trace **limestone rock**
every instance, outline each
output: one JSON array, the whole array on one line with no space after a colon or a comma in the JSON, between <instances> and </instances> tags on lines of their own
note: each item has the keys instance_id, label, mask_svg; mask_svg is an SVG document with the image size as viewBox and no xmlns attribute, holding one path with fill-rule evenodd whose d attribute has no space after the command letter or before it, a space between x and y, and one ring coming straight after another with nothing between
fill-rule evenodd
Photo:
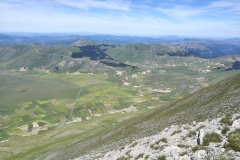
<instances>
[{"instance_id":1,"label":"limestone rock","mask_svg":"<svg viewBox=\"0 0 240 160\"><path fill-rule=\"evenodd\" d=\"M205 150L199 150L195 152L192 157L193 160L204 160L206 156L207 155Z\"/></svg>"},{"instance_id":2,"label":"limestone rock","mask_svg":"<svg viewBox=\"0 0 240 160\"><path fill-rule=\"evenodd\" d=\"M182 160L191 160L191 157L190 157L186 155L184 156L183 156L179 159Z\"/></svg>"},{"instance_id":3,"label":"limestone rock","mask_svg":"<svg viewBox=\"0 0 240 160\"><path fill-rule=\"evenodd\" d=\"M149 160L159 159L157 158L161 156L165 156L167 160L204 160L210 157L211 159L220 158L233 159L240 160L240 153L233 150L226 151L224 147L227 142L228 144L228 134L234 131L238 128L240 128L240 114L233 114L232 119L234 123L230 126L223 124L221 121L224 116L214 119L210 120L206 120L202 122L192 122L191 124L177 125L168 126L168 127L164 129L158 134L136 140L135 139L136 145L132 146L133 143L128 144L122 149L110 151L113 148L109 148L108 152L100 151L91 153L83 157L76 159L77 160L83 160L97 159L102 160L117 159L122 157L133 159L137 158L141 160L145 159L147 156ZM203 143L206 133L214 133L212 132L219 134L221 137L221 142L217 143L211 141L208 147L203 147L195 152L193 152L193 147L196 147L196 139L198 145L203 145ZM225 134L222 133L223 129L227 127L230 130ZM142 157L138 158L140 154Z\"/></svg>"},{"instance_id":4,"label":"limestone rock","mask_svg":"<svg viewBox=\"0 0 240 160\"><path fill-rule=\"evenodd\" d=\"M236 119L238 120L234 120L231 127L236 128L240 128L240 119Z\"/></svg>"},{"instance_id":5,"label":"limestone rock","mask_svg":"<svg viewBox=\"0 0 240 160\"><path fill-rule=\"evenodd\" d=\"M205 138L205 133L203 129L200 129L197 141L198 145L202 145L203 144L204 136Z\"/></svg>"}]
</instances>

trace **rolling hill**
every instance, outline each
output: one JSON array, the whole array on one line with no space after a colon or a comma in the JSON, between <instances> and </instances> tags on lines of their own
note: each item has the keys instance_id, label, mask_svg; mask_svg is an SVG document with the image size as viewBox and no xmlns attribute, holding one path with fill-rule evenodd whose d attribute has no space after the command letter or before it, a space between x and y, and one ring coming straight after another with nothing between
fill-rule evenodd
<instances>
[{"instance_id":1,"label":"rolling hill","mask_svg":"<svg viewBox=\"0 0 240 160\"><path fill-rule=\"evenodd\" d=\"M112 35L85 35L53 34L41 34L31 33L27 34L21 33L7 33L3 34L0 34L0 44L28 44L35 43L49 45L69 45L71 44L76 45L81 44L77 41L89 41L85 44L94 44L99 43L124 45L127 44L142 44L140 43L152 45L160 44L169 46L172 48L176 48L180 49L179 52L170 52L167 54L173 55L177 54L181 56L186 56L191 55L203 58L214 58L222 56L235 54L239 54L240 48L240 42L238 38L232 39L214 39L192 38L181 37L175 36L153 37L116 36ZM166 54L166 52L162 52L158 54Z\"/></svg>"},{"instance_id":2,"label":"rolling hill","mask_svg":"<svg viewBox=\"0 0 240 160\"><path fill-rule=\"evenodd\" d=\"M73 44L74 46L60 46L58 45L54 46L35 44L23 45L25 44L13 45L0 45L0 67L4 69L19 69L23 68L31 70L38 69L39 68L56 72L74 72L78 71L87 72L99 72L103 73L108 70L112 70L111 67L128 68L136 69L135 68L144 70L147 68L154 68L161 67L165 65L177 65L177 63L195 61L208 61L204 59L201 60L197 58L201 54L196 52L192 52L192 47L188 48L187 50L185 44L184 47L162 44L129 44L125 45L103 44L81 40ZM202 49L197 51L204 55L204 50L212 53L212 51L203 47L198 47ZM230 68L232 64L222 62L226 65L225 69ZM229 62L227 58L225 62ZM195 46L200 46L194 43ZM235 58L236 62L239 59ZM209 62L213 62L210 59ZM222 66L216 66L217 68ZM235 61L230 62L231 63Z\"/></svg>"}]
</instances>

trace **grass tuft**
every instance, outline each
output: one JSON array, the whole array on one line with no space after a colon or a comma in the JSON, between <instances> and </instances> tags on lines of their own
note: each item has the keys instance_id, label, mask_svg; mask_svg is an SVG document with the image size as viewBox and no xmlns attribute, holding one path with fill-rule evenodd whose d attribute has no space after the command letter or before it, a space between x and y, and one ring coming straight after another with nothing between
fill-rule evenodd
<instances>
[{"instance_id":1,"label":"grass tuft","mask_svg":"<svg viewBox=\"0 0 240 160\"><path fill-rule=\"evenodd\" d=\"M177 130L175 131L170 135L172 136L178 133L181 133L183 131L181 130Z\"/></svg>"},{"instance_id":2,"label":"grass tuft","mask_svg":"<svg viewBox=\"0 0 240 160\"><path fill-rule=\"evenodd\" d=\"M221 136L219 134L215 133L210 133L206 134L203 142L203 146L208 146L210 142L221 142Z\"/></svg>"},{"instance_id":3,"label":"grass tuft","mask_svg":"<svg viewBox=\"0 0 240 160\"><path fill-rule=\"evenodd\" d=\"M229 143L225 145L225 148L228 150L232 149L233 150L237 152L240 152L240 136L239 132L240 134L240 129L235 130L234 132L232 132L227 136L228 140Z\"/></svg>"},{"instance_id":4,"label":"grass tuft","mask_svg":"<svg viewBox=\"0 0 240 160\"><path fill-rule=\"evenodd\" d=\"M159 144L161 142L167 143L167 139L165 138L163 138L159 140L154 144Z\"/></svg>"},{"instance_id":5,"label":"grass tuft","mask_svg":"<svg viewBox=\"0 0 240 160\"><path fill-rule=\"evenodd\" d=\"M184 152L183 152L179 155L182 156L187 155L189 153L186 151Z\"/></svg>"},{"instance_id":6,"label":"grass tuft","mask_svg":"<svg viewBox=\"0 0 240 160\"><path fill-rule=\"evenodd\" d=\"M226 114L225 117L220 121L223 123L229 126L233 125L231 124L233 123L231 117L232 119L232 115L230 114Z\"/></svg>"},{"instance_id":7,"label":"grass tuft","mask_svg":"<svg viewBox=\"0 0 240 160\"><path fill-rule=\"evenodd\" d=\"M122 156L122 157L115 159L118 160L129 160L129 158Z\"/></svg>"},{"instance_id":8,"label":"grass tuft","mask_svg":"<svg viewBox=\"0 0 240 160\"><path fill-rule=\"evenodd\" d=\"M138 143L139 142L134 142L134 143L129 146L131 147L135 147Z\"/></svg>"},{"instance_id":9,"label":"grass tuft","mask_svg":"<svg viewBox=\"0 0 240 160\"><path fill-rule=\"evenodd\" d=\"M140 158L143 158L144 156L144 154L142 153L138 155L135 159L136 160Z\"/></svg>"},{"instance_id":10,"label":"grass tuft","mask_svg":"<svg viewBox=\"0 0 240 160\"><path fill-rule=\"evenodd\" d=\"M221 132L223 132L221 133L225 135L230 129L228 127L224 127Z\"/></svg>"},{"instance_id":11,"label":"grass tuft","mask_svg":"<svg viewBox=\"0 0 240 160\"><path fill-rule=\"evenodd\" d=\"M166 160L166 156L164 154L163 156L159 156L157 160Z\"/></svg>"}]
</instances>

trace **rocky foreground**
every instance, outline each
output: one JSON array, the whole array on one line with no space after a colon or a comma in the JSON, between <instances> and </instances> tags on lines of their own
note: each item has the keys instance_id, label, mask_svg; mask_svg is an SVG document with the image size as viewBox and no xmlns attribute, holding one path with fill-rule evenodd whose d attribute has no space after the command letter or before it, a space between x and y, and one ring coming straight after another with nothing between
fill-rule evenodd
<instances>
[{"instance_id":1,"label":"rocky foreground","mask_svg":"<svg viewBox=\"0 0 240 160\"><path fill-rule=\"evenodd\" d=\"M153 136L147 137L134 141L130 144L118 150L111 151L105 154L103 158L99 158L102 160L134 160L138 159L163 160L188 160L211 159L217 159L221 160L228 159L240 160L240 114L236 114L232 115L228 115L210 121L206 120L203 122L181 125L182 126L173 125L163 130L158 134Z\"/></svg>"}]
</instances>

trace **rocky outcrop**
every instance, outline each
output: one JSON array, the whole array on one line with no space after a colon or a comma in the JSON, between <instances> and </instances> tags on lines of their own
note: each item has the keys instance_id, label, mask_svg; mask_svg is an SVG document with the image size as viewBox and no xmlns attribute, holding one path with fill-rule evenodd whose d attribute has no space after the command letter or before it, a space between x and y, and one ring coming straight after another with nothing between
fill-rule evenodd
<instances>
[{"instance_id":1,"label":"rocky outcrop","mask_svg":"<svg viewBox=\"0 0 240 160\"><path fill-rule=\"evenodd\" d=\"M240 130L240 114L234 114L234 115L217 118L210 121L206 120L203 122L194 122L191 124L187 124L179 126L175 125L166 128L156 135L139 139L126 146L122 147L120 149L108 152L101 158L101 160L128 159L132 160L137 159L147 159L152 160L156 159L177 160L193 160L216 159L233 159L240 160L240 153L236 148L228 146L231 146L230 136L234 133L239 136L238 130ZM235 140L240 142L239 138Z\"/></svg>"},{"instance_id":2,"label":"rocky outcrop","mask_svg":"<svg viewBox=\"0 0 240 160\"><path fill-rule=\"evenodd\" d=\"M203 143L204 138L205 134L203 129L200 129L197 141L198 145L202 145Z\"/></svg>"}]
</instances>

